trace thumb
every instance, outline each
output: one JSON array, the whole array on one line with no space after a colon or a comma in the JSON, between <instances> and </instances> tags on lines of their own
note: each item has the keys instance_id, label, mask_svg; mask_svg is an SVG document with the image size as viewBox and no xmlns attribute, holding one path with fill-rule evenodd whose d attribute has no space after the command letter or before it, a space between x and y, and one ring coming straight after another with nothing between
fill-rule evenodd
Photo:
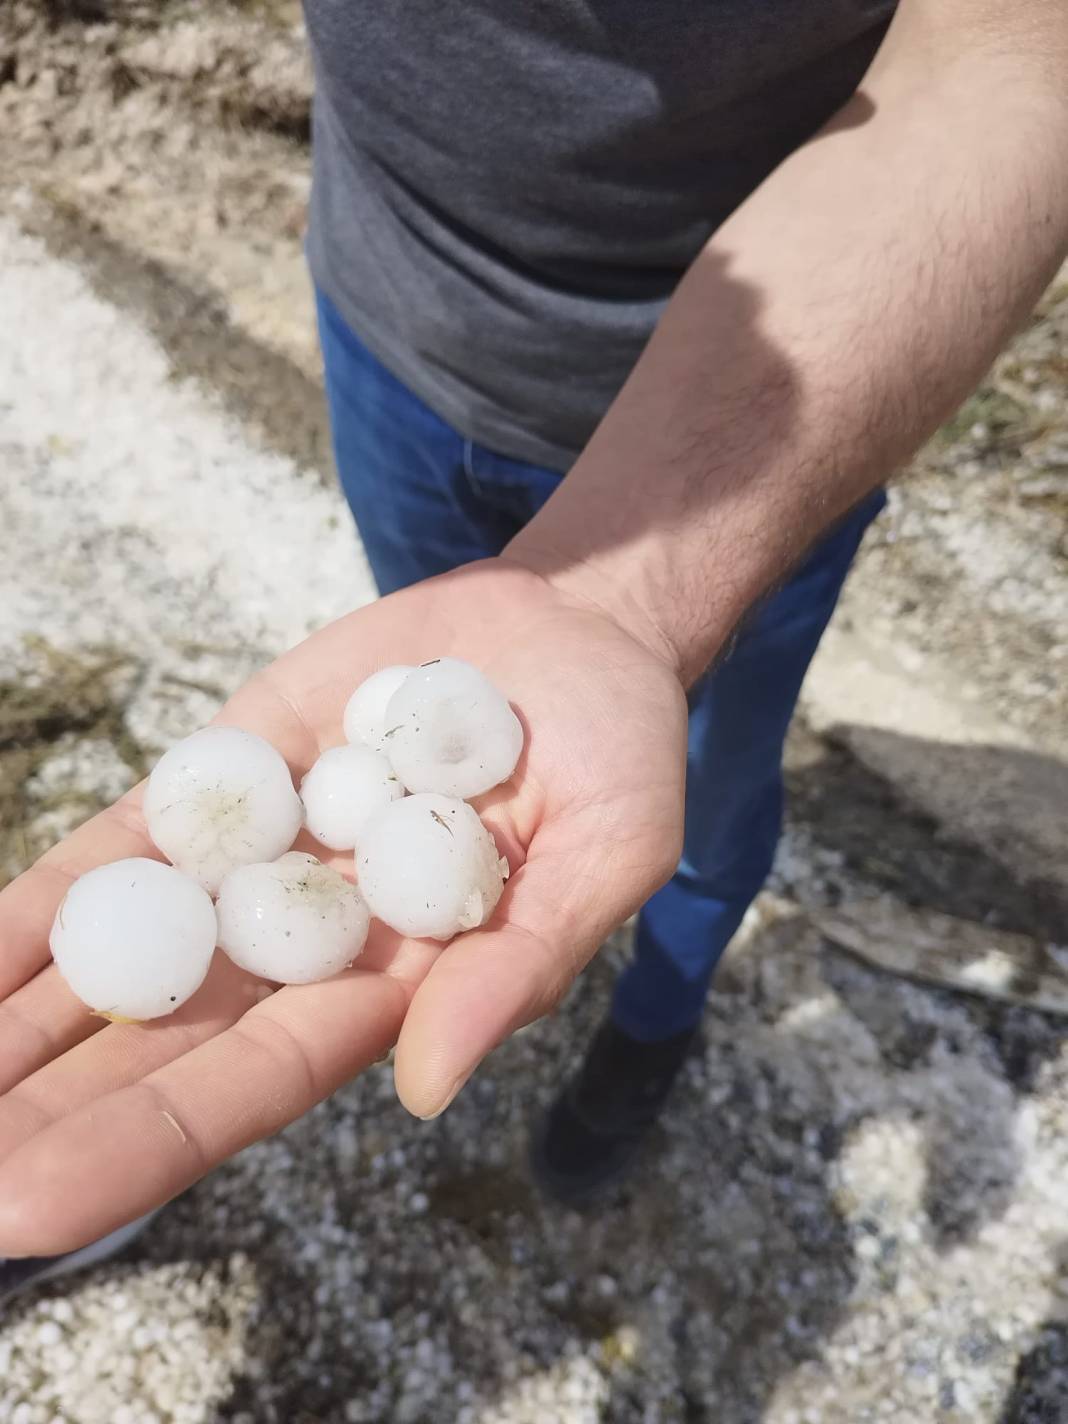
<instances>
[{"instance_id":1,"label":"thumb","mask_svg":"<svg viewBox=\"0 0 1068 1424\"><path fill-rule=\"evenodd\" d=\"M527 861L509 883L494 918L501 926L466 934L444 950L413 997L397 1045L394 1067L397 1092L403 1105L418 1118L433 1118L448 1106L486 1054L513 1032L553 1009L611 930L623 922L674 867L622 868L601 840L586 841L596 849L575 853L575 837L541 829L531 844Z\"/></svg>"}]
</instances>

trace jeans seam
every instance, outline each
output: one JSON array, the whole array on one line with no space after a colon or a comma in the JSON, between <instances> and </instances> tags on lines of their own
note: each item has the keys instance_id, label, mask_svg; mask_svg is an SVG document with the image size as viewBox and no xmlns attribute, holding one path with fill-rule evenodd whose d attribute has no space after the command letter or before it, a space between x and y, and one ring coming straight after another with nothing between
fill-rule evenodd
<instances>
[{"instance_id":1,"label":"jeans seam","mask_svg":"<svg viewBox=\"0 0 1068 1424\"><path fill-rule=\"evenodd\" d=\"M469 486L476 495L484 498L485 492L475 473L473 465L474 446L472 441L468 438L464 438L462 446L462 466Z\"/></svg>"}]
</instances>

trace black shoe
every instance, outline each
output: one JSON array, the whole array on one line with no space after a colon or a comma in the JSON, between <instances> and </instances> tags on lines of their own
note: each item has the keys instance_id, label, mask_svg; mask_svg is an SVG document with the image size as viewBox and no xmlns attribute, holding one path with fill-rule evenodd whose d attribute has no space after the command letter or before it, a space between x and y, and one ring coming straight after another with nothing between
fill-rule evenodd
<instances>
[{"instance_id":1,"label":"black shoe","mask_svg":"<svg viewBox=\"0 0 1068 1424\"><path fill-rule=\"evenodd\" d=\"M576 1205L621 1176L630 1167L646 1135L658 1115L685 1060L698 1037L697 1027L658 1043L642 1043L628 1036L609 1019L603 1023L595 1036L580 1071L551 1106L531 1141L531 1169L537 1183L549 1194L567 1204Z\"/></svg>"},{"instance_id":2,"label":"black shoe","mask_svg":"<svg viewBox=\"0 0 1068 1424\"><path fill-rule=\"evenodd\" d=\"M48 1281L106 1261L121 1252L138 1237L157 1213L153 1212L102 1238L76 1251L52 1257L0 1258L0 1307L18 1295Z\"/></svg>"}]
</instances>

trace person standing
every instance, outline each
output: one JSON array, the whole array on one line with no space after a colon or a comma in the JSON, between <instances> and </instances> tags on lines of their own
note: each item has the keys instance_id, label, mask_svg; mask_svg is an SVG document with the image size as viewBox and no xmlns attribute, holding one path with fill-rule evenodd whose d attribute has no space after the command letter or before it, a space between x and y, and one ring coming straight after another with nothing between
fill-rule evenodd
<instances>
[{"instance_id":1,"label":"person standing","mask_svg":"<svg viewBox=\"0 0 1068 1424\"><path fill-rule=\"evenodd\" d=\"M338 467L384 598L312 636L239 691L222 716L267 736L299 768L338 737L342 697L335 671L455 651L481 665L524 711L531 731L522 776L492 805L492 825L518 866L492 925L439 953L422 942L371 945L361 970L257 1004L208 980L214 1015L181 1040L110 1026L79 1042L60 985L48 979L46 934L67 874L148 848L135 796L90 822L0 895L0 995L9 1011L0 1060L10 1091L0 1102L0 1251L43 1256L77 1248L159 1205L240 1147L283 1126L397 1042L395 1077L402 1102L422 1118L443 1112L492 1046L555 1004L610 930L641 909L634 963L620 977L608 1018L538 1137L535 1161L543 1184L572 1200L621 1171L659 1107L692 1039L715 964L771 865L781 813L780 748L802 678L887 479L967 394L1038 297L1068 249L1068 7L1055 0L706 0L542 0L530 6L426 0L306 0L317 80L310 245ZM33 1114L18 1113L21 1079L34 1074Z\"/></svg>"}]
</instances>

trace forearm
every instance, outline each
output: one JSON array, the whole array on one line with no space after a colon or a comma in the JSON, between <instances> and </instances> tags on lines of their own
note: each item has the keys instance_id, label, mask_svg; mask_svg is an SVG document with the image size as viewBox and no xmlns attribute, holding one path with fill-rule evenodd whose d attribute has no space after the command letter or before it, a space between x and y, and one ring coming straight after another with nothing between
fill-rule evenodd
<instances>
[{"instance_id":1,"label":"forearm","mask_svg":"<svg viewBox=\"0 0 1068 1424\"><path fill-rule=\"evenodd\" d=\"M509 551L570 592L599 603L673 660L688 681L707 666L747 608L784 575L823 529L904 462L967 394L1035 301L1068 249L1068 74L1059 45L1068 27L1050 7L1048 28L1023 55L996 43L957 50L924 13L936 0L921 0L897 22L858 95L819 137L789 159L715 235L681 284L625 387L566 481Z\"/></svg>"}]
</instances>

